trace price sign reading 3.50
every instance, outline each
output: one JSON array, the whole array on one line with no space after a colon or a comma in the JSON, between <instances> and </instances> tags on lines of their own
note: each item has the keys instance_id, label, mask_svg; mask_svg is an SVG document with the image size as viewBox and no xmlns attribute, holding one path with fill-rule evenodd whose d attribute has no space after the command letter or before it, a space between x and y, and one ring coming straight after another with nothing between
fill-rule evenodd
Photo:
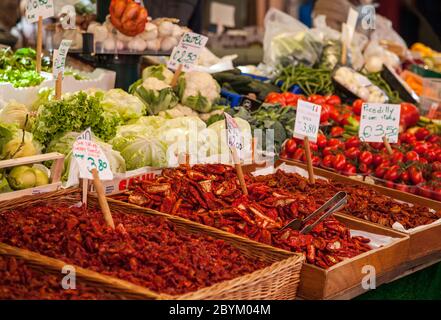
<instances>
[{"instance_id":1,"label":"price sign reading 3.50","mask_svg":"<svg viewBox=\"0 0 441 320\"><path fill-rule=\"evenodd\" d=\"M371 103L363 103L360 120L359 136L360 140L368 142L383 142L384 136L391 143L397 143L398 139L401 107L399 105Z\"/></svg>"},{"instance_id":2,"label":"price sign reading 3.50","mask_svg":"<svg viewBox=\"0 0 441 320\"><path fill-rule=\"evenodd\" d=\"M316 142L319 128L321 111L321 106L301 100L299 100L297 105L296 116L294 131L294 137L301 139L308 137L311 142Z\"/></svg>"},{"instance_id":3,"label":"price sign reading 3.50","mask_svg":"<svg viewBox=\"0 0 441 320\"><path fill-rule=\"evenodd\" d=\"M79 165L80 177L87 179L93 179L93 176L91 172L93 168L96 168L99 174L100 180L113 180L113 175L108 160L99 145L92 141L81 139L77 139L73 146L73 155Z\"/></svg>"}]
</instances>

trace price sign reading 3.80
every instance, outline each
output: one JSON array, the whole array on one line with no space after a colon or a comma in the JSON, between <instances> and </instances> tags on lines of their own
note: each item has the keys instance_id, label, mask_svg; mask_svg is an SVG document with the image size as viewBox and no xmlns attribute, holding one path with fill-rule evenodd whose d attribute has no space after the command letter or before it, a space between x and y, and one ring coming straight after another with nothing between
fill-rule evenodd
<instances>
[{"instance_id":1,"label":"price sign reading 3.80","mask_svg":"<svg viewBox=\"0 0 441 320\"><path fill-rule=\"evenodd\" d=\"M316 142L320 123L321 107L320 105L313 104L305 101L299 100L297 105L296 116L294 131L294 137L301 139L308 137L311 142Z\"/></svg>"},{"instance_id":2,"label":"price sign reading 3.80","mask_svg":"<svg viewBox=\"0 0 441 320\"><path fill-rule=\"evenodd\" d=\"M400 113L401 109L400 105L369 103L364 103L361 111L359 135L360 140L368 142L382 142L385 136L390 143L397 143L398 141L399 126L400 120Z\"/></svg>"},{"instance_id":3,"label":"price sign reading 3.80","mask_svg":"<svg viewBox=\"0 0 441 320\"><path fill-rule=\"evenodd\" d=\"M77 162L79 166L80 170L80 178L93 179L92 169L96 168L99 174L100 180L109 180L113 179L113 174L110 168L108 160L99 145L92 141L81 139L75 141L73 148L73 155Z\"/></svg>"}]
</instances>

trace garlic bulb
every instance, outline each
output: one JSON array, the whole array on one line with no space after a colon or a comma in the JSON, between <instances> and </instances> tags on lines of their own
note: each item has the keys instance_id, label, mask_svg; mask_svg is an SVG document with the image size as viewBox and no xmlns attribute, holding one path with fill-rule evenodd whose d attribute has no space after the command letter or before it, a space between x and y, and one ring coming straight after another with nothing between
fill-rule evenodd
<instances>
[{"instance_id":1,"label":"garlic bulb","mask_svg":"<svg viewBox=\"0 0 441 320\"><path fill-rule=\"evenodd\" d=\"M161 50L164 51L171 51L174 47L178 45L178 41L176 38L172 37L165 37L161 42Z\"/></svg>"}]
</instances>

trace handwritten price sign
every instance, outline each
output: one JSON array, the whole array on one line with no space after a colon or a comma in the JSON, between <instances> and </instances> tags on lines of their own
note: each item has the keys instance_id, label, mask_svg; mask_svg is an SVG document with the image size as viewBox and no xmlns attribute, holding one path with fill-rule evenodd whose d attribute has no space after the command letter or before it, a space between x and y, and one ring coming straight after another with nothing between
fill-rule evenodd
<instances>
[{"instance_id":1,"label":"handwritten price sign","mask_svg":"<svg viewBox=\"0 0 441 320\"><path fill-rule=\"evenodd\" d=\"M243 146L240 129L233 117L226 113L224 113L225 117L227 132L227 141L228 145L230 148L234 148L239 151L243 150Z\"/></svg>"},{"instance_id":2,"label":"handwritten price sign","mask_svg":"<svg viewBox=\"0 0 441 320\"><path fill-rule=\"evenodd\" d=\"M191 71L192 67L197 61L200 54L201 49L207 44L208 38L202 35L196 33L188 32L183 35L180 42L173 50L171 54L170 59L167 64L168 68L174 70L178 69L179 65L182 65L182 71Z\"/></svg>"},{"instance_id":3,"label":"handwritten price sign","mask_svg":"<svg viewBox=\"0 0 441 320\"><path fill-rule=\"evenodd\" d=\"M59 76L57 75L64 72L66 59L68 51L72 42L72 40L62 40L61 42L58 50L54 50L53 65L53 74L55 78Z\"/></svg>"},{"instance_id":4,"label":"handwritten price sign","mask_svg":"<svg viewBox=\"0 0 441 320\"><path fill-rule=\"evenodd\" d=\"M92 141L81 139L75 141L73 148L73 155L79 165L80 177L88 179L93 179L91 171L94 168L96 168L99 174L101 180L113 180L113 174L110 168L110 165L104 153L97 143Z\"/></svg>"},{"instance_id":5,"label":"handwritten price sign","mask_svg":"<svg viewBox=\"0 0 441 320\"><path fill-rule=\"evenodd\" d=\"M360 140L368 142L382 142L385 136L390 143L397 143L398 139L400 116L400 112L401 110L400 105L368 103L363 103L360 122L359 136Z\"/></svg>"},{"instance_id":6,"label":"handwritten price sign","mask_svg":"<svg viewBox=\"0 0 441 320\"><path fill-rule=\"evenodd\" d=\"M53 0L28 0L26 8L26 19L27 19L29 23L34 23L38 21L40 15L43 19L48 18L54 16L54 5Z\"/></svg>"},{"instance_id":7,"label":"handwritten price sign","mask_svg":"<svg viewBox=\"0 0 441 320\"><path fill-rule=\"evenodd\" d=\"M299 100L297 105L296 116L294 131L294 137L301 139L304 139L304 137L308 137L311 142L316 142L320 123L321 106L301 100Z\"/></svg>"}]
</instances>

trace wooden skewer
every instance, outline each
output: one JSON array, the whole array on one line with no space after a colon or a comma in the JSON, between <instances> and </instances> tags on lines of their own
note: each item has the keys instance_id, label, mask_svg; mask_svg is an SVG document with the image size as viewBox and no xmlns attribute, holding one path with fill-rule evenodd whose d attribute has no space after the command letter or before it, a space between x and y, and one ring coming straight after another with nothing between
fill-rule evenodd
<instances>
[{"instance_id":1,"label":"wooden skewer","mask_svg":"<svg viewBox=\"0 0 441 320\"><path fill-rule=\"evenodd\" d=\"M61 71L57 76L56 80L55 89L55 98L56 100L60 100L62 95L62 84L63 76Z\"/></svg>"},{"instance_id":2,"label":"wooden skewer","mask_svg":"<svg viewBox=\"0 0 441 320\"><path fill-rule=\"evenodd\" d=\"M383 139L384 144L389 155L392 155L393 153L393 151L389 142L386 136L384 136Z\"/></svg>"},{"instance_id":3,"label":"wooden skewer","mask_svg":"<svg viewBox=\"0 0 441 320\"><path fill-rule=\"evenodd\" d=\"M171 87L175 87L177 84L177 82L181 73L182 73L182 69L183 67L181 63L176 70L174 74L173 78L171 82Z\"/></svg>"},{"instance_id":4,"label":"wooden skewer","mask_svg":"<svg viewBox=\"0 0 441 320\"><path fill-rule=\"evenodd\" d=\"M248 195L247 187L246 186L242 168L239 157L238 156L236 148L231 148L232 155L236 170L239 180L242 190L242 191L244 195Z\"/></svg>"},{"instance_id":5,"label":"wooden skewer","mask_svg":"<svg viewBox=\"0 0 441 320\"><path fill-rule=\"evenodd\" d=\"M304 142L305 154L307 162L307 167L309 179L309 182L312 184L316 183L315 182L314 172L313 167L311 153L309 139L308 137L304 137Z\"/></svg>"},{"instance_id":6,"label":"wooden skewer","mask_svg":"<svg viewBox=\"0 0 441 320\"><path fill-rule=\"evenodd\" d=\"M99 177L99 174L96 168L93 168L92 171L93 179L93 183L98 196L98 199L100 207L103 213L106 224L112 228L113 229L115 229L114 223L109 206L107 200L105 196L104 188Z\"/></svg>"},{"instance_id":7,"label":"wooden skewer","mask_svg":"<svg viewBox=\"0 0 441 320\"><path fill-rule=\"evenodd\" d=\"M341 63L342 65L346 65L347 59L347 48L345 43L343 42L342 41L342 46L341 59Z\"/></svg>"},{"instance_id":8,"label":"wooden skewer","mask_svg":"<svg viewBox=\"0 0 441 320\"><path fill-rule=\"evenodd\" d=\"M252 163L255 163L255 155L256 143L257 141L255 137L254 136L251 140L252 156Z\"/></svg>"},{"instance_id":9,"label":"wooden skewer","mask_svg":"<svg viewBox=\"0 0 441 320\"><path fill-rule=\"evenodd\" d=\"M39 16L38 20L37 29L37 34L36 53L36 70L39 74L41 71L41 65L42 45L42 37L43 21L42 16Z\"/></svg>"},{"instance_id":10,"label":"wooden skewer","mask_svg":"<svg viewBox=\"0 0 441 320\"><path fill-rule=\"evenodd\" d=\"M87 205L87 201L88 187L88 179L82 179L82 201L83 205Z\"/></svg>"}]
</instances>

